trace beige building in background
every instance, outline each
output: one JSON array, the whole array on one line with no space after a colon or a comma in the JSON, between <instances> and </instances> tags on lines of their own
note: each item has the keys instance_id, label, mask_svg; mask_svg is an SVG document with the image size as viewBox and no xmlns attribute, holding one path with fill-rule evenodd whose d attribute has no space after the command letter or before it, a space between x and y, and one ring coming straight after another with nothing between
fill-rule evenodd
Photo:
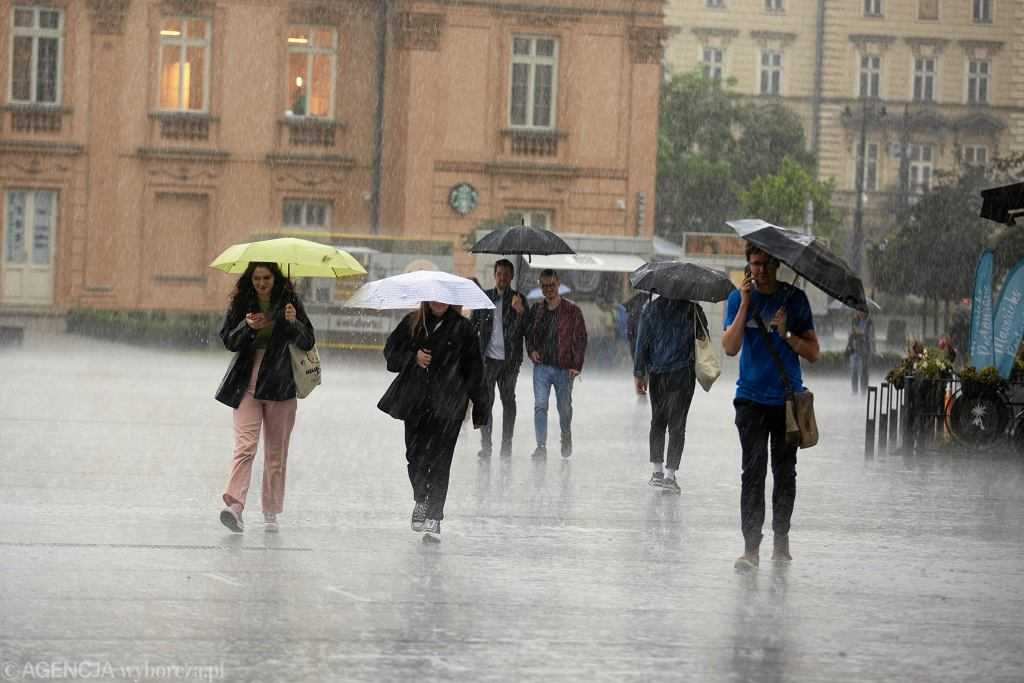
<instances>
[{"instance_id":1,"label":"beige building in background","mask_svg":"<svg viewBox=\"0 0 1024 683\"><path fill-rule=\"evenodd\" d=\"M892 225L893 210L929 186L936 170L954 168L961 163L985 163L993 158L1024 151L1024 0L669 0L665 22L673 29L665 57L672 72L700 69L716 77L735 80L734 90L759 100L783 102L800 115L822 179L836 179L836 204L847 210L846 226L853 225L860 140L865 135L864 224L868 239L881 237Z\"/></svg>"},{"instance_id":2,"label":"beige building in background","mask_svg":"<svg viewBox=\"0 0 1024 683\"><path fill-rule=\"evenodd\" d=\"M565 233L650 238L653 231L658 99L664 39L662 4L651 0L560 0L542 5L499 2L377 2L373 0L0 0L0 80L4 84L0 123L0 189L3 199L3 234L0 243L0 315L64 311L74 308L213 310L222 308L233 279L206 267L225 246L262 235L300 234L373 252L402 253L468 273L474 268L464 242L481 222L517 212L527 220Z\"/></svg>"}]
</instances>

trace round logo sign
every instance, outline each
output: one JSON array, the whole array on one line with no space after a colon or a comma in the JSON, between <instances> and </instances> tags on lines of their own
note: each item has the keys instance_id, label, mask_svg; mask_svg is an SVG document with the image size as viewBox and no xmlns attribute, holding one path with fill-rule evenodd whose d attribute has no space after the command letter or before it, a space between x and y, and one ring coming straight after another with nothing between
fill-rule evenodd
<instances>
[{"instance_id":1,"label":"round logo sign","mask_svg":"<svg viewBox=\"0 0 1024 683\"><path fill-rule=\"evenodd\" d=\"M464 216L471 212L477 207L478 201L478 194L474 187L467 183L460 183L452 188L449 195L449 204L454 211L460 215Z\"/></svg>"}]
</instances>

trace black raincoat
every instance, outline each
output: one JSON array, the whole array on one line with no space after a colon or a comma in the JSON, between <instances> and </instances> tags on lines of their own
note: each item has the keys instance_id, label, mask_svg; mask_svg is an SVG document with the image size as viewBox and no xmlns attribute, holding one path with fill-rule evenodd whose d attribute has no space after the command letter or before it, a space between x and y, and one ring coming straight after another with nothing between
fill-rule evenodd
<instances>
[{"instance_id":1,"label":"black raincoat","mask_svg":"<svg viewBox=\"0 0 1024 683\"><path fill-rule=\"evenodd\" d=\"M270 314L274 321L273 331L258 374L254 396L257 400L283 401L297 397L288 344L295 343L301 350L311 350L315 342L314 329L299 300L295 298L290 301L296 309L296 320L290 323L284 319L284 304L275 304ZM253 296L250 300L231 306L219 334L227 350L236 352L216 394L217 400L233 408L238 408L246 390L252 372L257 332L249 327L245 320L246 313L260 313L258 301Z\"/></svg>"},{"instance_id":2,"label":"black raincoat","mask_svg":"<svg viewBox=\"0 0 1024 683\"><path fill-rule=\"evenodd\" d=\"M400 373L377 405L379 409L397 419L404 420L417 416L428 408L437 418L461 421L465 415L468 400L473 399L473 425L480 426L487 423L485 394L483 382L483 366L477 338L471 323L453 308L448 308L433 333L422 337L413 337L410 320L414 313L402 320L388 338L384 350L388 371ZM429 349L432 355L430 367L423 369L416 363L416 354L419 349Z\"/></svg>"}]
</instances>

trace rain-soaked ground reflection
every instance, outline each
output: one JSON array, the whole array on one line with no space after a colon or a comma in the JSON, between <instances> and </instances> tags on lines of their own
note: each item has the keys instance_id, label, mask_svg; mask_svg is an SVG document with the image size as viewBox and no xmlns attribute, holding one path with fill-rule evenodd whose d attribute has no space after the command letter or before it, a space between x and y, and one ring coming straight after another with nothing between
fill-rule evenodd
<instances>
[{"instance_id":1,"label":"rain-soaked ground reflection","mask_svg":"<svg viewBox=\"0 0 1024 683\"><path fill-rule=\"evenodd\" d=\"M647 403L633 394L629 373L589 369L575 389L574 456L533 460L532 394L527 365L518 384L519 416L512 457L478 458L479 434L466 426L457 448L441 544L423 544L407 527L412 503L404 467L402 425L373 408L391 378L377 359L328 358L324 385L299 405L281 533L265 536L256 523L242 536L227 534L216 519L231 451L231 411L212 400L228 354L162 352L67 338L0 354L0 466L4 473L0 503L0 664L91 660L120 665L212 665L229 680L643 680L760 681L1023 680L1024 660L1019 644L1024 618L1024 458L994 453L945 452L863 457L863 403L850 399L845 378L807 380L817 396L823 444L799 454L792 566L774 566L766 557L756 574L735 574L731 563L742 547L738 529L739 459L728 376L693 401L677 497L648 488ZM258 519L259 495L250 495L249 519Z\"/></svg>"}]
</instances>

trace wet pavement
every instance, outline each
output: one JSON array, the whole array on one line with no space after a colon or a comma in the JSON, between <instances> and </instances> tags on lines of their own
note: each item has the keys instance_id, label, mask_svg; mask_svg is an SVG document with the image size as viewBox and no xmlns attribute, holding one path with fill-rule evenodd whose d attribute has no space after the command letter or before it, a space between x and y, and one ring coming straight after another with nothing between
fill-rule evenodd
<instances>
[{"instance_id":1,"label":"wet pavement","mask_svg":"<svg viewBox=\"0 0 1024 683\"><path fill-rule=\"evenodd\" d=\"M403 460L402 426L373 407L390 379L381 366L337 357L326 359L325 384L299 405L280 534L263 533L255 478L243 536L229 533L217 520L230 461L231 413L211 398L229 359L225 353L159 351L66 337L0 353L0 520L0 680L77 679L107 680L372 681L394 680L999 681L1024 681L1024 458L959 452L863 457L863 405L840 379L812 378L823 444L800 454L791 566L773 566L765 553L758 572L739 575L731 565L743 547L738 529L739 453L731 406L732 378L724 376L708 395L698 390L690 416L679 497L650 489L646 450L649 407L634 396L628 372L587 371L575 390L575 454L563 461L553 446L547 461L532 462L532 396L528 364L519 382L520 415L513 457L478 460L479 434L468 427L458 442L441 544L424 544L407 526L412 503Z\"/></svg>"}]
</instances>

